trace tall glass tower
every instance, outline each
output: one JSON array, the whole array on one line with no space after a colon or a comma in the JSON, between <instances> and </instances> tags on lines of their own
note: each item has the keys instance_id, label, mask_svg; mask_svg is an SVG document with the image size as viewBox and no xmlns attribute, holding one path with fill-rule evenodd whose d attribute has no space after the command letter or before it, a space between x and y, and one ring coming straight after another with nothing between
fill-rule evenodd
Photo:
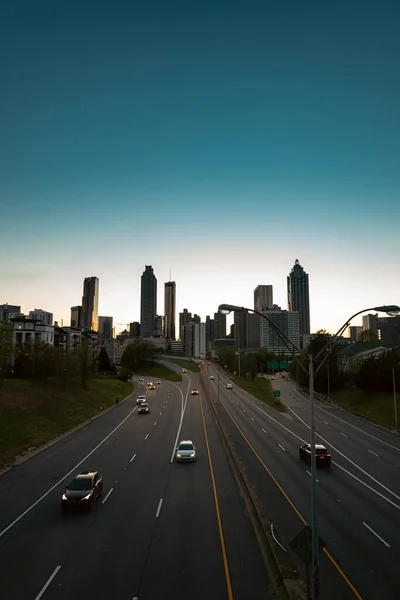
<instances>
[{"instance_id":1,"label":"tall glass tower","mask_svg":"<svg viewBox=\"0 0 400 600\"><path fill-rule=\"evenodd\" d=\"M309 277L300 264L298 259L296 259L295 263L287 279L288 305L288 312L299 312L299 335L310 334L310 319L309 296Z\"/></svg>"},{"instance_id":2,"label":"tall glass tower","mask_svg":"<svg viewBox=\"0 0 400 600\"><path fill-rule=\"evenodd\" d=\"M141 277L141 308L140 329L141 337L146 338L152 337L153 333L153 319L157 312L157 280L154 274L152 266L145 266L145 270Z\"/></svg>"}]
</instances>

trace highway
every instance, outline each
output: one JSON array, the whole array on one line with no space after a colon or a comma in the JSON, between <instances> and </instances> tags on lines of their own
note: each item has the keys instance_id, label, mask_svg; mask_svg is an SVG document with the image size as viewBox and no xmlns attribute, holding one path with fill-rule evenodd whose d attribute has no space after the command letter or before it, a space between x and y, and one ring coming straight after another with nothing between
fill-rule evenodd
<instances>
[{"instance_id":1,"label":"highway","mask_svg":"<svg viewBox=\"0 0 400 600\"><path fill-rule=\"evenodd\" d=\"M270 586L255 537L208 406L204 398L190 395L192 377L186 376L181 384L163 382L156 390L148 392L151 414L137 415L136 396L143 392L143 384L137 384L135 391L127 400L92 422L0 476L0 598L16 600L85 599L89 596L100 599L177 600L270 598ZM61 515L60 500L65 486L79 471L97 469L104 477L103 495L90 513ZM172 459L177 440L191 438L197 446L198 460L192 464L178 464Z\"/></svg>"},{"instance_id":2,"label":"highway","mask_svg":"<svg viewBox=\"0 0 400 600\"><path fill-rule=\"evenodd\" d=\"M397 536L400 526L400 441L397 437L345 412L317 403L316 412L317 442L325 444L331 453L333 462L330 470L318 469L317 477L319 535L327 547L320 552L321 566L321 598L335 600L351 598L399 598L400 576L397 559L400 554L400 543ZM274 388L281 390L281 399L287 407L287 413L279 413L234 385L232 390L226 389L226 383L231 381L224 372L220 376L218 403L218 367L205 365L205 383L209 386L220 420L234 441L236 452L269 517L273 523L282 545L287 548L290 542L311 519L310 508L310 471L307 464L299 460L298 451L300 444L309 441L309 402L296 390L293 382L276 377L272 384ZM208 378L214 374L214 382Z\"/></svg>"}]
</instances>

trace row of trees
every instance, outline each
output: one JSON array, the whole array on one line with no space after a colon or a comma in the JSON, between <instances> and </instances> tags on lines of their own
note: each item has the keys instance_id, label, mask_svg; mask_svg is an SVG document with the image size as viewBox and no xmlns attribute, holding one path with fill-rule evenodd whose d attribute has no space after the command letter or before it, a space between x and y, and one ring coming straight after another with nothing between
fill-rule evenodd
<instances>
[{"instance_id":1,"label":"row of trees","mask_svg":"<svg viewBox=\"0 0 400 600\"><path fill-rule=\"evenodd\" d=\"M43 342L28 342L14 346L12 339L13 328L7 324L0 324L0 390L6 375L15 377L31 379L33 381L38 378L48 378L53 377L61 379L66 386L69 377L80 377L84 388L88 378L98 372L113 372L106 350L102 348L98 356L94 356L88 341L84 340L77 348L74 354L65 353L62 348L51 346Z\"/></svg>"},{"instance_id":2,"label":"row of trees","mask_svg":"<svg viewBox=\"0 0 400 600\"><path fill-rule=\"evenodd\" d=\"M154 361L160 354L161 350L157 348L150 342L142 340L135 340L126 347L121 359L121 366L133 372L138 369L143 362L148 361Z\"/></svg>"},{"instance_id":3,"label":"row of trees","mask_svg":"<svg viewBox=\"0 0 400 600\"><path fill-rule=\"evenodd\" d=\"M308 349L299 359L305 371L300 366L297 361L291 361L290 372L297 380L301 387L307 388L309 384L308 375L308 357L310 353L314 358L314 386L317 392L322 393L333 392L342 388L355 386L366 391L385 391L389 392L393 390L393 374L394 376L396 389L400 390L400 349L394 349L382 352L380 355L365 359L355 357L350 362L349 368L344 371L339 369L339 355L340 347L336 346L321 366L321 361L325 358L324 353L319 359L315 358L326 344L330 341L329 333L321 329L312 340ZM253 353L240 352L241 374L249 374L254 379L258 373L265 373L268 369L268 361L284 360L284 357L271 355L266 349ZM231 372L239 372L239 358L238 351L233 348L224 347L216 349L217 360ZM377 346L380 342L374 338L373 333L367 331L365 340Z\"/></svg>"}]
</instances>

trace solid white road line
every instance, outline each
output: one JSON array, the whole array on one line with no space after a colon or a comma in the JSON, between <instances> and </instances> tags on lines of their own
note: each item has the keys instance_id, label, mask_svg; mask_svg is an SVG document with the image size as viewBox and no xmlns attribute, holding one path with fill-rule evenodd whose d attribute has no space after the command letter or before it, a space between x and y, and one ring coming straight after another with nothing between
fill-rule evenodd
<instances>
[{"instance_id":1,"label":"solid white road line","mask_svg":"<svg viewBox=\"0 0 400 600\"><path fill-rule=\"evenodd\" d=\"M286 451L284 447L280 444L278 444L280 448L284 451Z\"/></svg>"},{"instance_id":2,"label":"solid white road line","mask_svg":"<svg viewBox=\"0 0 400 600\"><path fill-rule=\"evenodd\" d=\"M342 457L353 465L357 469L374 482L381 487L386 491L392 494L396 499L400 500L400 496L399 496L389 488L382 483L365 470L337 448L324 437L317 433L316 435L332 448ZM310 426L304 421L289 407L288 408L309 430ZM350 475L354 477L364 485L368 486L363 482L351 474ZM373 490L375 492L379 495L386 499L386 497ZM368 489L373 489L372 487Z\"/></svg>"},{"instance_id":3,"label":"solid white road line","mask_svg":"<svg viewBox=\"0 0 400 600\"><path fill-rule=\"evenodd\" d=\"M188 388L187 388L185 400L183 394L181 390L176 384L171 384L173 385L178 389L181 395L182 402L180 422L179 423L176 437L175 441L170 460L170 463L174 462L176 448L177 446L178 440L182 426L184 415L186 408L187 402L190 386L190 378L188 378Z\"/></svg>"},{"instance_id":4,"label":"solid white road line","mask_svg":"<svg viewBox=\"0 0 400 600\"><path fill-rule=\"evenodd\" d=\"M364 486L377 495L386 501L394 507L400 510L400 505L398 505L388 498L367 484L353 474L348 471L343 467L337 463L333 461L332 462L333 464L349 475Z\"/></svg>"},{"instance_id":5,"label":"solid white road line","mask_svg":"<svg viewBox=\"0 0 400 600\"><path fill-rule=\"evenodd\" d=\"M60 569L61 569L61 565L60 565L56 567L52 574L47 581L39 593L36 597L35 600L40 600L41 596L42 597L46 590L48 588L52 581L55 577Z\"/></svg>"},{"instance_id":6,"label":"solid white road line","mask_svg":"<svg viewBox=\"0 0 400 600\"><path fill-rule=\"evenodd\" d=\"M271 525L271 533L273 537L273 538L278 545L286 552L288 551L284 548L284 547L277 539L274 533L274 528L272 522Z\"/></svg>"},{"instance_id":7,"label":"solid white road line","mask_svg":"<svg viewBox=\"0 0 400 600\"><path fill-rule=\"evenodd\" d=\"M67 473L45 493L4 529L0 533L0 538L18 522L46 497L57 487L83 463L100 447L112 436L133 413L137 410L138 406L136 406L102 441Z\"/></svg>"},{"instance_id":8,"label":"solid white road line","mask_svg":"<svg viewBox=\"0 0 400 600\"><path fill-rule=\"evenodd\" d=\"M363 520L362 524L378 539L387 547L390 548L391 546L380 536L366 523Z\"/></svg>"},{"instance_id":9,"label":"solid white road line","mask_svg":"<svg viewBox=\"0 0 400 600\"><path fill-rule=\"evenodd\" d=\"M374 455L374 456L379 457L379 455L371 450L369 448L368 451L369 452Z\"/></svg>"},{"instance_id":10,"label":"solid white road line","mask_svg":"<svg viewBox=\"0 0 400 600\"><path fill-rule=\"evenodd\" d=\"M113 492L114 488L111 488L103 500L102 503L103 504L105 503L111 494Z\"/></svg>"},{"instance_id":11,"label":"solid white road line","mask_svg":"<svg viewBox=\"0 0 400 600\"><path fill-rule=\"evenodd\" d=\"M162 502L163 504L163 499L161 498L159 502L156 514L156 518L158 518L161 510Z\"/></svg>"},{"instance_id":12,"label":"solid white road line","mask_svg":"<svg viewBox=\"0 0 400 600\"><path fill-rule=\"evenodd\" d=\"M341 435L347 438L348 437L345 433L341 432Z\"/></svg>"},{"instance_id":13,"label":"solid white road line","mask_svg":"<svg viewBox=\"0 0 400 600\"><path fill-rule=\"evenodd\" d=\"M265 433L267 433L265 429L262 428L262 431Z\"/></svg>"},{"instance_id":14,"label":"solid white road line","mask_svg":"<svg viewBox=\"0 0 400 600\"><path fill-rule=\"evenodd\" d=\"M399 452L400 452L400 448L393 445L381 439L352 424L332 413L327 411L323 408L319 406L316 403L316 407L320 410L326 413L331 417L332 417L353 428L367 436L372 438L389 447Z\"/></svg>"},{"instance_id":15,"label":"solid white road line","mask_svg":"<svg viewBox=\"0 0 400 600\"><path fill-rule=\"evenodd\" d=\"M144 439L147 440L149 436L149 435L148 433Z\"/></svg>"},{"instance_id":16,"label":"solid white road line","mask_svg":"<svg viewBox=\"0 0 400 600\"><path fill-rule=\"evenodd\" d=\"M133 461L137 455L136 453L135 453L130 460L130 462L134 462Z\"/></svg>"}]
</instances>

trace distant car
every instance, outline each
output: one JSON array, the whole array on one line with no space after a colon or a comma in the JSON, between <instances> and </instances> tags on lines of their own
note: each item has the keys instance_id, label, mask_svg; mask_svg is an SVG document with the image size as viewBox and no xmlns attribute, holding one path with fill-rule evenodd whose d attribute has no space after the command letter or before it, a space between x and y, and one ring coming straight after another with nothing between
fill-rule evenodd
<instances>
[{"instance_id":1,"label":"distant car","mask_svg":"<svg viewBox=\"0 0 400 600\"><path fill-rule=\"evenodd\" d=\"M155 390L156 388L156 387L153 383L149 388L149 390Z\"/></svg>"},{"instance_id":2,"label":"distant car","mask_svg":"<svg viewBox=\"0 0 400 600\"><path fill-rule=\"evenodd\" d=\"M199 395L199 390L195 389L194 388L191 392L192 395Z\"/></svg>"},{"instance_id":3,"label":"distant car","mask_svg":"<svg viewBox=\"0 0 400 600\"><path fill-rule=\"evenodd\" d=\"M84 471L75 477L67 486L61 500L61 507L63 512L86 509L90 511L94 503L102 495L103 487L103 477L96 471Z\"/></svg>"},{"instance_id":4,"label":"distant car","mask_svg":"<svg viewBox=\"0 0 400 600\"><path fill-rule=\"evenodd\" d=\"M153 383L151 382L147 382L146 385L147 386L149 387L153 385Z\"/></svg>"},{"instance_id":5,"label":"distant car","mask_svg":"<svg viewBox=\"0 0 400 600\"><path fill-rule=\"evenodd\" d=\"M196 448L191 440L182 440L176 449L176 453L175 458L177 462L194 462L196 459Z\"/></svg>"},{"instance_id":6,"label":"distant car","mask_svg":"<svg viewBox=\"0 0 400 600\"><path fill-rule=\"evenodd\" d=\"M161 381L156 381L156 385L160 385L161 383Z\"/></svg>"},{"instance_id":7,"label":"distant car","mask_svg":"<svg viewBox=\"0 0 400 600\"><path fill-rule=\"evenodd\" d=\"M289 381L289 377L286 376L285 379L287 381Z\"/></svg>"},{"instance_id":8,"label":"distant car","mask_svg":"<svg viewBox=\"0 0 400 600\"><path fill-rule=\"evenodd\" d=\"M137 399L136 403L140 405L141 403L146 402L146 396L144 395L139 395L137 398Z\"/></svg>"},{"instance_id":9,"label":"distant car","mask_svg":"<svg viewBox=\"0 0 400 600\"><path fill-rule=\"evenodd\" d=\"M187 373L187 370L186 369L182 369L182 373Z\"/></svg>"},{"instance_id":10,"label":"distant car","mask_svg":"<svg viewBox=\"0 0 400 600\"><path fill-rule=\"evenodd\" d=\"M211 365L213 363L209 362L208 361L208 365Z\"/></svg>"},{"instance_id":11,"label":"distant car","mask_svg":"<svg viewBox=\"0 0 400 600\"><path fill-rule=\"evenodd\" d=\"M228 383L227 382L226 389L233 389L233 388L232 384Z\"/></svg>"},{"instance_id":12,"label":"distant car","mask_svg":"<svg viewBox=\"0 0 400 600\"><path fill-rule=\"evenodd\" d=\"M273 377L272 376L271 381L274 381L275 379L275 377Z\"/></svg>"},{"instance_id":13,"label":"distant car","mask_svg":"<svg viewBox=\"0 0 400 600\"><path fill-rule=\"evenodd\" d=\"M140 406L138 410L138 413L141 414L145 414L150 413L150 407L148 403L147 402L143 402Z\"/></svg>"},{"instance_id":14,"label":"distant car","mask_svg":"<svg viewBox=\"0 0 400 600\"><path fill-rule=\"evenodd\" d=\"M213 375L211 375L210 378L210 380L214 380L215 379Z\"/></svg>"},{"instance_id":15,"label":"distant car","mask_svg":"<svg viewBox=\"0 0 400 600\"><path fill-rule=\"evenodd\" d=\"M331 463L331 454L329 454L325 446L316 443L315 448L316 462L316 466L326 467L330 467ZM311 462L311 444L307 443L300 447L299 452L299 458L306 461L310 466Z\"/></svg>"},{"instance_id":16,"label":"distant car","mask_svg":"<svg viewBox=\"0 0 400 600\"><path fill-rule=\"evenodd\" d=\"M139 378L139 382L144 382L144 379L143 378Z\"/></svg>"}]
</instances>

